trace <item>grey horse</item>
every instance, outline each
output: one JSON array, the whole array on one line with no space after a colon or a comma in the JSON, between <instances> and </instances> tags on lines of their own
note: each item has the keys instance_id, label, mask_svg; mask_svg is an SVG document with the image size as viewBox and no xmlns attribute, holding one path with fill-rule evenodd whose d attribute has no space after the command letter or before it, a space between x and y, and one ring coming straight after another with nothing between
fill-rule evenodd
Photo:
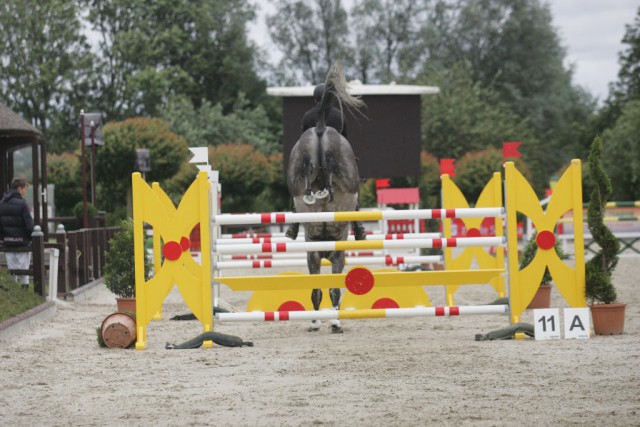
<instances>
[{"instance_id":1,"label":"grey horse","mask_svg":"<svg viewBox=\"0 0 640 427\"><path fill-rule=\"evenodd\" d=\"M306 130L294 146L290 154L287 173L287 185L294 202L295 212L324 212L355 211L357 207L360 178L355 156L349 142L334 128L326 125L326 119L332 104L336 102L340 109L358 109L365 104L359 99L351 96L348 92L343 70L339 64L335 64L328 72L326 79L316 126ZM335 222L331 223L305 223L305 241L336 241L347 240L350 226L349 222ZM308 252L307 263L310 274L320 274L322 258L329 259L333 275L342 273L345 263L345 251L329 251L327 252ZM315 311L319 309L323 297L321 289L314 289L311 296ZM334 309L339 309L341 290L336 288L329 291ZM343 332L339 320L331 320L331 330L335 333ZM320 320L314 320L309 330L319 330Z\"/></svg>"}]
</instances>

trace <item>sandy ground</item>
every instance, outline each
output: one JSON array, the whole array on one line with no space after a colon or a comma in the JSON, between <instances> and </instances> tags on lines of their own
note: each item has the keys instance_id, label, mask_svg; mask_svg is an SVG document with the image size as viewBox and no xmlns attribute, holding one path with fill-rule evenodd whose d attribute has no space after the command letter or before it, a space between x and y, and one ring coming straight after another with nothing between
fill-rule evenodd
<instances>
[{"instance_id":1,"label":"sandy ground","mask_svg":"<svg viewBox=\"0 0 640 427\"><path fill-rule=\"evenodd\" d=\"M254 342L254 347L183 350L164 350L165 342L183 342L202 332L197 321L182 322L163 320L148 327L148 347L145 351L104 349L97 345L95 329L116 308L113 296L102 286L86 301L60 304L56 317L0 344L0 371L3 391L0 395L0 426L52 425L67 426L140 425L144 426L215 425L251 426L326 425L330 426L411 425L588 425L615 426L640 425L640 293L637 288L640 259L622 259L615 276L620 301L628 303L624 335L577 340L536 341L532 339L476 342L473 337L508 325L508 317L495 315L443 318L377 319L343 321L345 334L330 334L328 323L316 333L307 332L307 322L256 323L227 323L216 325L216 330ZM486 303L496 296L488 285L460 289L456 301L459 305ZM175 290L164 303L165 319L188 311ZM224 300L241 308L248 296L223 289ZM439 286L427 288L433 305L443 304L444 290ZM566 306L554 289L552 306ZM532 313L528 309L522 320L531 322Z\"/></svg>"}]
</instances>

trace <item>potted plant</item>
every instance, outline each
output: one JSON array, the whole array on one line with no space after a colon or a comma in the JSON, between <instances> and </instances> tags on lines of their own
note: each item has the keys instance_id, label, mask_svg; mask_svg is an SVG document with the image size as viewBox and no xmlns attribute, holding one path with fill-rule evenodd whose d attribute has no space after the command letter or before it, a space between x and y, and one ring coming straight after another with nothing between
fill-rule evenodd
<instances>
[{"instance_id":1,"label":"potted plant","mask_svg":"<svg viewBox=\"0 0 640 427\"><path fill-rule=\"evenodd\" d=\"M105 286L113 293L117 296L118 311L126 311L135 312L135 269L134 240L133 221L130 219L125 219L120 223L121 229L109 242L108 248L105 254L104 279ZM148 276L150 269L150 261L145 256L145 280L148 280Z\"/></svg>"},{"instance_id":2,"label":"potted plant","mask_svg":"<svg viewBox=\"0 0 640 427\"><path fill-rule=\"evenodd\" d=\"M601 335L622 334L624 327L624 315L626 304L616 303L617 296L611 277L618 261L619 243L617 239L604 223L604 209L612 190L611 182L602 165L602 141L600 137L596 137L592 144L589 155L589 176L592 186L588 204L587 217L588 228L594 240L600 248L596 255L585 264L585 293L590 306L593 324L595 333Z\"/></svg>"},{"instance_id":3,"label":"potted plant","mask_svg":"<svg viewBox=\"0 0 640 427\"><path fill-rule=\"evenodd\" d=\"M552 277L548 269L546 267L537 291L527 308L531 309L548 308L550 307L550 301ZM525 268L535 258L538 247L536 241L537 232L536 230L525 247L520 260L520 269ZM561 259L567 258L562 249L559 240L556 240L555 247L555 251Z\"/></svg>"}]
</instances>

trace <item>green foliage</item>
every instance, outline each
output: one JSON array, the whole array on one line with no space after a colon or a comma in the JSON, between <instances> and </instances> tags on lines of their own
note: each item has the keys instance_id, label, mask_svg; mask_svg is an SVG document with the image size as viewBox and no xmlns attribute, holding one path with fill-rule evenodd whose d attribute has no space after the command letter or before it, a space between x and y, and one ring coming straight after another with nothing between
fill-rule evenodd
<instances>
[{"instance_id":1,"label":"green foliage","mask_svg":"<svg viewBox=\"0 0 640 427\"><path fill-rule=\"evenodd\" d=\"M111 292L120 297L129 298L135 297L135 266L134 243L134 234L133 221L127 218L120 223L121 229L109 242L107 251L105 253L104 280L105 285ZM145 280L148 280L151 264L145 253Z\"/></svg>"},{"instance_id":2,"label":"green foliage","mask_svg":"<svg viewBox=\"0 0 640 427\"><path fill-rule=\"evenodd\" d=\"M489 147L484 150L469 152L464 155L456 164L456 175L453 180L471 204L475 203L491 178L496 171L502 173L503 156L502 151L494 147ZM522 158L508 159L508 161L514 161L519 171L530 181L531 173Z\"/></svg>"},{"instance_id":3,"label":"green foliage","mask_svg":"<svg viewBox=\"0 0 640 427\"><path fill-rule=\"evenodd\" d=\"M273 153L268 158L269 178L268 184L264 190L258 195L254 204L254 211L259 212L278 212L292 209L292 201L288 191L284 169L284 161L282 153Z\"/></svg>"},{"instance_id":4,"label":"green foliage","mask_svg":"<svg viewBox=\"0 0 640 427\"><path fill-rule=\"evenodd\" d=\"M0 323L17 315L25 312L45 302L45 298L31 291L22 289L20 284L12 277L4 267L0 267Z\"/></svg>"},{"instance_id":5,"label":"green foliage","mask_svg":"<svg viewBox=\"0 0 640 427\"><path fill-rule=\"evenodd\" d=\"M81 162L79 156L74 153L64 153L60 154L49 154L47 157L47 178L49 183L55 185L55 199L56 215L59 216L71 215L76 204L83 199L81 168Z\"/></svg>"},{"instance_id":6,"label":"green foliage","mask_svg":"<svg viewBox=\"0 0 640 427\"><path fill-rule=\"evenodd\" d=\"M222 185L222 207L224 212L231 213L255 211L254 205L259 194L263 192L271 182L271 170L266 156L251 146L244 144L232 144L209 147L209 158L213 169L219 171Z\"/></svg>"},{"instance_id":7,"label":"green foliage","mask_svg":"<svg viewBox=\"0 0 640 427\"><path fill-rule=\"evenodd\" d=\"M273 130L265 110L262 106L251 107L244 95L240 94L231 112L225 114L221 104L212 105L209 101L203 100L199 108L195 107L187 97L174 97L162 112L165 121L171 124L174 131L188 141L189 146L195 147L202 146L214 146L233 143L248 144L255 147L265 154L275 153L281 150L279 133Z\"/></svg>"},{"instance_id":8,"label":"green foliage","mask_svg":"<svg viewBox=\"0 0 640 427\"><path fill-rule=\"evenodd\" d=\"M619 242L613 234L604 223L604 209L612 191L611 182L604 170L602 163L602 141L600 137L595 137L589 155L589 172L593 187L590 196L587 213L587 220L589 231L600 248L599 252L585 264L586 296L589 301L607 304L616 301L616 292L611 277L618 261Z\"/></svg>"},{"instance_id":9,"label":"green foliage","mask_svg":"<svg viewBox=\"0 0 640 427\"><path fill-rule=\"evenodd\" d=\"M353 57L350 51L348 16L341 3L328 0L303 1L277 0L274 5L276 10L274 14L267 17L267 24L272 41L279 50L284 53L278 67L282 74L278 77L282 80L306 81L315 84L322 82L332 63L340 59Z\"/></svg>"},{"instance_id":10,"label":"green foliage","mask_svg":"<svg viewBox=\"0 0 640 427\"><path fill-rule=\"evenodd\" d=\"M628 102L622 110L621 115L612 128L605 131L602 137L603 143L603 164L612 183L612 199L621 201L626 200L640 200L640 99Z\"/></svg>"},{"instance_id":11,"label":"green foliage","mask_svg":"<svg viewBox=\"0 0 640 427\"><path fill-rule=\"evenodd\" d=\"M627 25L625 33L621 43L627 47L619 54L619 60L620 68L618 74L618 80L613 87L611 101L619 105L623 105L632 100L640 100L640 8L638 8L633 23Z\"/></svg>"},{"instance_id":12,"label":"green foliage","mask_svg":"<svg viewBox=\"0 0 640 427\"><path fill-rule=\"evenodd\" d=\"M0 75L0 97L8 106L21 113L27 121L38 127L52 144L52 151L56 151L57 143L69 132L68 119L75 110L74 103L85 98L90 80L92 55L82 28L77 2L70 0L52 0L43 2L16 0L0 1Z\"/></svg>"},{"instance_id":13,"label":"green foliage","mask_svg":"<svg viewBox=\"0 0 640 427\"><path fill-rule=\"evenodd\" d=\"M467 64L459 63L449 70L428 72L425 80L440 87L440 93L422 104L422 131L423 137L422 148L438 158L450 158L461 159L466 153L483 150L491 147L501 150L503 141L522 141L521 151L532 169L538 172L530 177L537 192L543 192L547 176L540 164L540 142L535 136L528 121L521 119L511 111L509 106L500 100L496 91L473 81L471 75L472 71ZM499 160L494 171L501 171L502 155Z\"/></svg>"},{"instance_id":14,"label":"green foliage","mask_svg":"<svg viewBox=\"0 0 640 427\"><path fill-rule=\"evenodd\" d=\"M525 247L525 248L519 261L520 261L519 269L521 270L528 266L532 262L536 255L538 248L536 241L537 231L535 231ZM561 247L559 240L556 240L554 248L558 256L562 259L566 259L567 257ZM543 276L541 280L541 284L550 284L552 281L552 277L548 269L546 267Z\"/></svg>"},{"instance_id":15,"label":"green foliage","mask_svg":"<svg viewBox=\"0 0 640 427\"><path fill-rule=\"evenodd\" d=\"M246 24L255 17L254 6L246 0L218 0L200 1L182 0L154 2L139 0L82 0L89 12L88 20L93 30L100 34L100 61L96 67L101 71L96 97L102 104L100 108L113 120L140 115L157 115L171 95L185 95L197 106L203 98L215 104L221 103L227 111L233 105L238 93L243 92L254 102L264 96L265 85L256 75L255 57L256 49L247 39Z\"/></svg>"},{"instance_id":16,"label":"green foliage","mask_svg":"<svg viewBox=\"0 0 640 427\"><path fill-rule=\"evenodd\" d=\"M355 51L356 55L356 74L363 83L373 83L377 82L387 84L394 80L401 60L407 56L409 50L414 46L419 34L419 21L422 16L423 7L420 3L413 0L396 0L392 2L377 0L363 0L356 2L351 12L351 17L355 27L356 39Z\"/></svg>"},{"instance_id":17,"label":"green foliage","mask_svg":"<svg viewBox=\"0 0 640 427\"><path fill-rule=\"evenodd\" d=\"M73 215L77 218L84 218L84 202L80 200L73 208ZM87 205L87 218L90 219L95 218L98 212L94 205L88 202Z\"/></svg>"},{"instance_id":18,"label":"green foliage","mask_svg":"<svg viewBox=\"0 0 640 427\"><path fill-rule=\"evenodd\" d=\"M171 131L169 124L159 119L136 118L118 122L111 122L104 126L103 133L105 144L99 151L97 155L97 180L100 185L99 200L99 206L108 206L110 210L125 206L127 202L127 195L130 191L131 185L131 175L134 171L137 148L145 148L150 150L151 170L145 174L147 181L163 183L177 172L186 159L188 151L186 141Z\"/></svg>"}]
</instances>

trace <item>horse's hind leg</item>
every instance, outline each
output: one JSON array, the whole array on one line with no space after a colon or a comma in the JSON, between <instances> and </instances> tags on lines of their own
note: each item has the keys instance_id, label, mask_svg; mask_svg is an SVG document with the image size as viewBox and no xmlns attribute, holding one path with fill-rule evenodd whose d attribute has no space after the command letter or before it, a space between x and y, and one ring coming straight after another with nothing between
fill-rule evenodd
<instances>
[{"instance_id":1,"label":"horse's hind leg","mask_svg":"<svg viewBox=\"0 0 640 427\"><path fill-rule=\"evenodd\" d=\"M343 251L338 252L334 252L331 260L332 266L332 274L339 274L343 272L345 261L345 255ZM334 310L340 310L341 288L331 288L329 292L332 304ZM331 329L331 333L343 333L343 329L341 323L339 319L333 319L330 321Z\"/></svg>"},{"instance_id":2,"label":"horse's hind leg","mask_svg":"<svg viewBox=\"0 0 640 427\"><path fill-rule=\"evenodd\" d=\"M321 260L320 255L316 252L308 252L307 257L307 263L310 274L320 274ZM311 299L313 304L314 310L318 311L322 302L323 294L321 289L312 289ZM308 329L310 331L316 331L320 329L321 321L319 320L313 320L310 325Z\"/></svg>"}]
</instances>

